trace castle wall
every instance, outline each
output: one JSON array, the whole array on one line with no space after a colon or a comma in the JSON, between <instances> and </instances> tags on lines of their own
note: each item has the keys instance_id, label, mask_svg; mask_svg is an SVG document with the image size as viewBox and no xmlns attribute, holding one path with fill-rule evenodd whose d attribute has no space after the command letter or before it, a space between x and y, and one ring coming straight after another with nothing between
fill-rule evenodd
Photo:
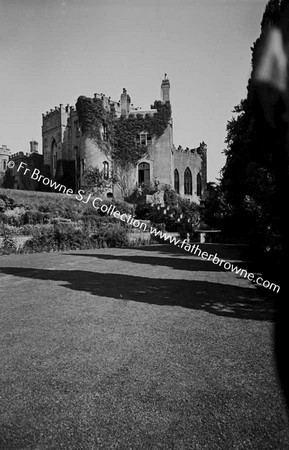
<instances>
[{"instance_id":1,"label":"castle wall","mask_svg":"<svg viewBox=\"0 0 289 450\"><path fill-rule=\"evenodd\" d=\"M7 166L7 164L10 158L11 152L7 147L6 145L2 145L2 147L0 147L0 183L2 182Z\"/></svg>"},{"instance_id":2,"label":"castle wall","mask_svg":"<svg viewBox=\"0 0 289 450\"><path fill-rule=\"evenodd\" d=\"M197 194L197 177L199 173L202 181L202 196L204 195L206 186L206 177L204 173L204 166L203 157L201 153L196 149L191 150L175 149L174 152L174 170L177 169L179 173L179 193L181 197L190 199L192 201L199 203L201 198ZM184 174L187 167L191 170L192 178L192 195L185 194L184 183ZM174 182L173 185L174 188Z\"/></svg>"},{"instance_id":3,"label":"castle wall","mask_svg":"<svg viewBox=\"0 0 289 450\"><path fill-rule=\"evenodd\" d=\"M63 159L62 150L62 145L65 140L67 131L67 125L68 119L70 115L70 106L65 107L61 104L53 110L52 109L43 116L42 134L43 140L43 152L44 164L50 166L51 170L51 174L54 176L56 171L57 161ZM68 157L68 149L66 155ZM65 145L63 151L65 152Z\"/></svg>"},{"instance_id":4,"label":"castle wall","mask_svg":"<svg viewBox=\"0 0 289 450\"><path fill-rule=\"evenodd\" d=\"M10 159L14 161L15 165L13 168L9 169L8 176L5 187L13 189L32 190L48 190L43 184L36 180L32 180L30 175L32 174L34 169L38 169L43 174L45 174L45 171L43 167L43 155L39 154L35 152L29 153L19 152L11 155ZM23 167L19 170L18 169L21 162L23 163ZM30 171L26 174L24 173L26 168Z\"/></svg>"},{"instance_id":5,"label":"castle wall","mask_svg":"<svg viewBox=\"0 0 289 450\"><path fill-rule=\"evenodd\" d=\"M172 130L172 126L173 125L169 124L162 136L157 139L153 139L152 144L152 148L150 152L151 158L153 162L153 176L151 177L151 181L158 180L160 187L163 185L172 185L173 181L173 155Z\"/></svg>"}]
</instances>

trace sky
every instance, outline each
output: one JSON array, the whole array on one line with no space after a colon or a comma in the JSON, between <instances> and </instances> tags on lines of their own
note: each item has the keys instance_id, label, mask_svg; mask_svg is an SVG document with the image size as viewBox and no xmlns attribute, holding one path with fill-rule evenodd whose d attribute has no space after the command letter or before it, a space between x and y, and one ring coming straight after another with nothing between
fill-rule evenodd
<instances>
[{"instance_id":1,"label":"sky","mask_svg":"<svg viewBox=\"0 0 289 450\"><path fill-rule=\"evenodd\" d=\"M231 119L233 108L246 96L248 79L251 71L251 46L260 34L260 24L267 0L0 0L0 106L0 146L4 144L14 153L20 151L29 151L29 141L36 139L42 148L41 130L42 114L60 104L75 104L79 95L92 97L94 93L103 93L115 100L119 100L122 89L126 88L135 106L147 108L159 97L162 77L167 73L171 87L170 94L174 127L174 144L195 149L204 140L208 147L208 181L216 181L225 162L224 153L227 121Z\"/></svg>"}]
</instances>

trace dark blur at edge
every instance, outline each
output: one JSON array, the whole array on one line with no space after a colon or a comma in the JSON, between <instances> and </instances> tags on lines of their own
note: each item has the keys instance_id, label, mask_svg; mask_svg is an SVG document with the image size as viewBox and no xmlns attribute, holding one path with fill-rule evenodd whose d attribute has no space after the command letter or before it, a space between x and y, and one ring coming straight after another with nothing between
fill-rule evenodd
<instances>
[{"instance_id":1,"label":"dark blur at edge","mask_svg":"<svg viewBox=\"0 0 289 450\"><path fill-rule=\"evenodd\" d=\"M276 180L276 186L278 194L278 208L280 212L281 238L283 250L280 280L281 278L281 288L276 301L275 344L275 352L277 372L287 405L287 414L289 406L289 365L288 360L289 332L289 277L286 272L289 259L289 227L288 208L289 164L289 48L289 5L286 5L281 15L281 22L279 26L271 26L263 36L259 51L253 69L253 86L258 99L258 115L263 147L270 146L273 151L273 162Z\"/></svg>"}]
</instances>

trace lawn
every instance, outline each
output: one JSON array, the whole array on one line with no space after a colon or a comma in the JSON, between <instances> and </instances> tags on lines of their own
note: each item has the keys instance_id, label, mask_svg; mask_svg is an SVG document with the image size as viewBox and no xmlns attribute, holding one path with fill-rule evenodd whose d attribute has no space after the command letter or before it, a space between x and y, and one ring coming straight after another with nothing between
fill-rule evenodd
<instances>
[{"instance_id":1,"label":"lawn","mask_svg":"<svg viewBox=\"0 0 289 450\"><path fill-rule=\"evenodd\" d=\"M289 430L274 364L273 341L273 302L247 281L172 246L88 250L48 254L12 255L0 258L1 298L1 449L158 449L262 449L284 450L289 448Z\"/></svg>"}]
</instances>

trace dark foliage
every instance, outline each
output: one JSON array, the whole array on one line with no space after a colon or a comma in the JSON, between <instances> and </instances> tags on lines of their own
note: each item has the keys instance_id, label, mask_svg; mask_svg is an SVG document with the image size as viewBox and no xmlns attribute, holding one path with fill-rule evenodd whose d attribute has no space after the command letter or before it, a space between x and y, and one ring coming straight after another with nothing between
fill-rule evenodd
<instances>
[{"instance_id":1,"label":"dark foliage","mask_svg":"<svg viewBox=\"0 0 289 450\"><path fill-rule=\"evenodd\" d=\"M234 110L234 117L228 122L226 143L227 147L224 152L227 158L222 172L220 200L225 200L228 206L223 226L226 230L233 229L236 236L249 238L254 241L257 237L261 246L266 247L268 233L279 235L280 229L280 205L278 201L276 182L276 151L276 136L271 135L260 107L260 103L252 77L248 80L247 96ZM278 24L280 20L280 1L272 0L267 5L262 21L261 35L252 48L252 66L258 57L263 41L262 39L269 26Z\"/></svg>"}]
</instances>

